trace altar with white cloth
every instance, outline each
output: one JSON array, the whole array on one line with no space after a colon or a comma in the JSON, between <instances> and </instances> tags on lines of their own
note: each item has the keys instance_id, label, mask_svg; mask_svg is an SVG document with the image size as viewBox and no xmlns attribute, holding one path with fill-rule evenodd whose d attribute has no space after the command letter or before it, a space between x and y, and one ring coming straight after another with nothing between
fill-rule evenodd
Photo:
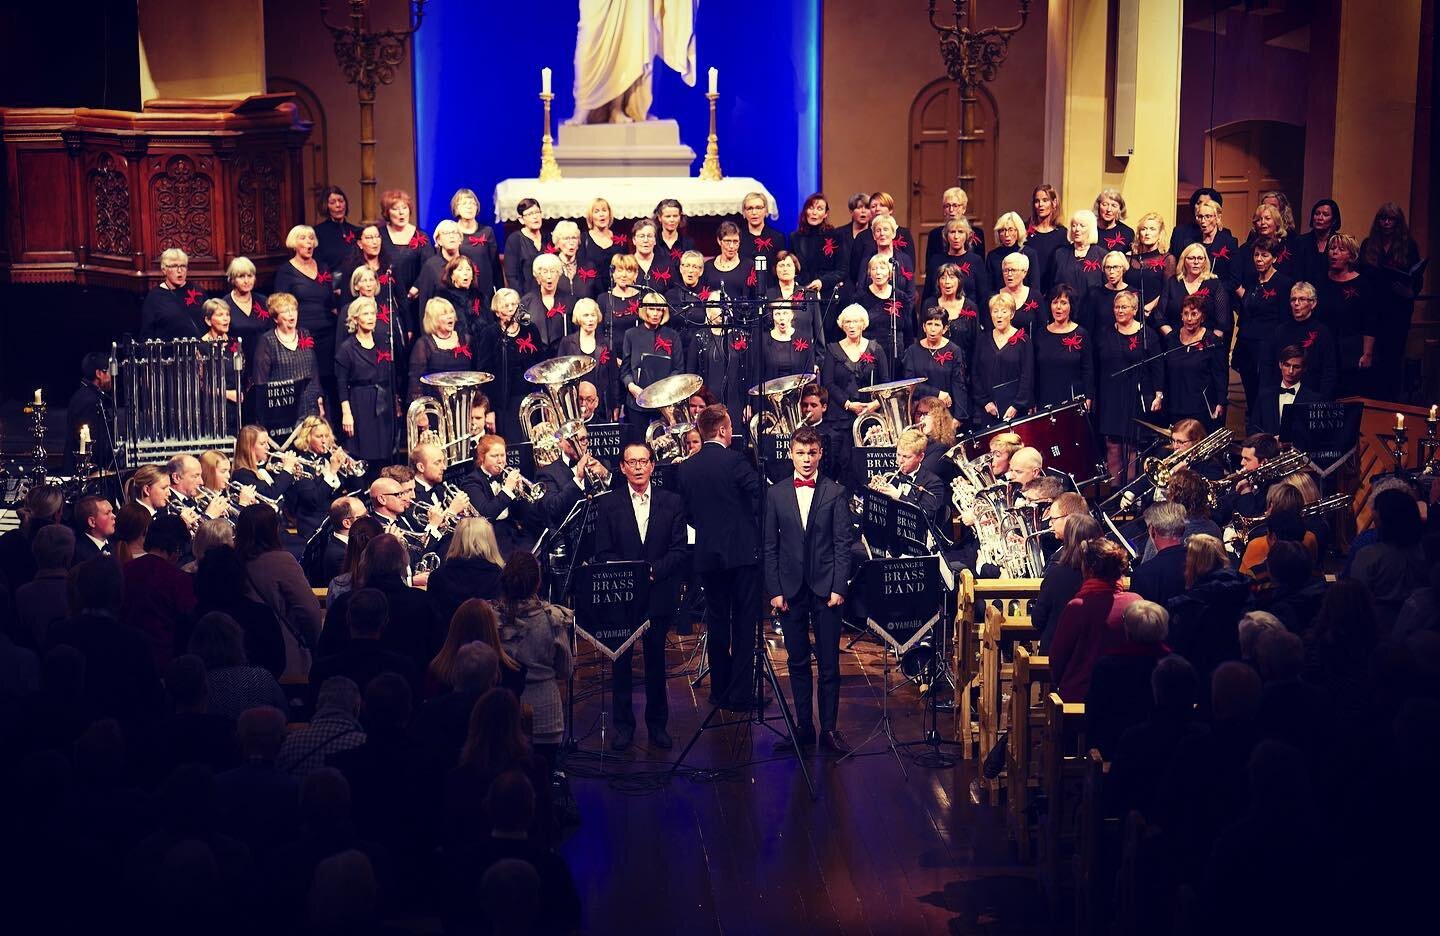
<instances>
[{"instance_id":1,"label":"altar with white cloth","mask_svg":"<svg viewBox=\"0 0 1440 936\"><path fill-rule=\"evenodd\" d=\"M546 217L585 219L594 199L600 197L608 201L617 220L652 216L657 203L664 198L678 198L688 217L738 216L745 194L755 192L765 195L770 219L778 219L778 207L769 190L758 179L747 177L729 177L716 181L682 177L588 177L541 182L538 178L512 178L503 180L495 187L493 199L496 224L518 221L517 203L524 198L535 198L541 203Z\"/></svg>"}]
</instances>

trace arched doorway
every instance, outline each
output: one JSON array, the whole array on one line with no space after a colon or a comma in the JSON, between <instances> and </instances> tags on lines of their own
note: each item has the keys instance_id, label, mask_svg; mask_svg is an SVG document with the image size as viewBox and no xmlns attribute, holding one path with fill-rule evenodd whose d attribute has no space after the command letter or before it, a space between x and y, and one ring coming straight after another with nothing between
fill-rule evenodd
<instances>
[{"instance_id":1,"label":"arched doorway","mask_svg":"<svg viewBox=\"0 0 1440 936\"><path fill-rule=\"evenodd\" d=\"M941 78L922 88L915 98L910 109L909 138L910 144L908 218L909 226L918 238L944 221L940 198L945 189L957 185L965 188L969 197L969 217L974 222L991 223L995 215L996 197L995 157L998 135L997 109L993 97L983 87L977 92L972 141L975 175L973 180L961 178L961 141L962 135L961 94L959 86L948 78Z\"/></svg>"},{"instance_id":2,"label":"arched doorway","mask_svg":"<svg viewBox=\"0 0 1440 936\"><path fill-rule=\"evenodd\" d=\"M1243 241L1249 233L1251 216L1263 192L1274 190L1285 192L1293 206L1300 204L1304 175L1305 128L1294 124L1264 120L1246 120L1223 125L1211 129L1207 134L1204 178L1224 196L1224 224Z\"/></svg>"},{"instance_id":3,"label":"arched doorway","mask_svg":"<svg viewBox=\"0 0 1440 936\"><path fill-rule=\"evenodd\" d=\"M307 210L315 213L316 217L324 217L323 206L319 204L319 193L329 185L328 162L328 127L325 112L319 98L307 85L289 78L273 76L268 81L269 92L293 92L296 96L296 103L301 119L309 121L313 124L311 134L303 146L301 163L302 175L300 182L306 195Z\"/></svg>"}]
</instances>

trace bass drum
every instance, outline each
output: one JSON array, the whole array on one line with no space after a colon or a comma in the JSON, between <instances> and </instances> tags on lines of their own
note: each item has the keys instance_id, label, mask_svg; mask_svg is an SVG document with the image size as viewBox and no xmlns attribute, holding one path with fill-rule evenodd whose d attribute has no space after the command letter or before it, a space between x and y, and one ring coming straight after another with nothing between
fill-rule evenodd
<instances>
[{"instance_id":1,"label":"bass drum","mask_svg":"<svg viewBox=\"0 0 1440 936\"><path fill-rule=\"evenodd\" d=\"M1067 404L1058 405L1007 425L994 426L962 440L968 458L973 459L988 453L990 438L1003 432L1012 431L1019 435L1023 444L1041 451L1046 469L1054 469L1069 475L1078 485L1104 474L1102 449L1098 446L1089 416L1082 401L1075 401Z\"/></svg>"},{"instance_id":2,"label":"bass drum","mask_svg":"<svg viewBox=\"0 0 1440 936\"><path fill-rule=\"evenodd\" d=\"M1002 500L1003 492L987 492L978 493L973 502L974 529L978 543L976 564L977 570L987 564L999 569L1001 578L1040 578L1044 563L1038 536L1032 536L1031 526L1023 511L1008 510Z\"/></svg>"}]
</instances>

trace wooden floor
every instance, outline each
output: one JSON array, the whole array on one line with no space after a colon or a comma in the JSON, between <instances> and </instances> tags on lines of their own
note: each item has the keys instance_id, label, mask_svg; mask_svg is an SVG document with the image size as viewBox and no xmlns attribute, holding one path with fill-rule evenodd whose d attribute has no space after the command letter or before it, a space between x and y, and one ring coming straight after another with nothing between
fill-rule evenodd
<instances>
[{"instance_id":1,"label":"wooden floor","mask_svg":"<svg viewBox=\"0 0 1440 936\"><path fill-rule=\"evenodd\" d=\"M643 725L643 683L637 665L635 699L639 728L632 751L605 759L606 780L592 776L600 767L598 663L592 653L582 659L575 720L583 753L572 760L572 783L583 823L562 846L580 888L588 933L657 932L696 934L776 933L783 927L805 934L1050 933L1032 869L1016 865L999 810L968 803L969 765L933 770L907 762L907 781L881 735L845 763L820 755L809 758L819 798L811 801L795 759L770 752L778 737L763 727L741 726L705 731L685 765L737 769L720 778L680 776L665 784L663 774L709 712L705 686L693 691L687 679L676 675L668 681L674 751L650 753ZM858 747L880 717L882 673L878 645L868 641L842 655L841 728ZM923 730L917 689L908 683L889 696L895 733L901 741L919 739ZM685 669L696 637L672 638L667 661L672 672ZM783 648L772 638L771 654L788 698ZM942 712L941 729L949 735L950 715Z\"/></svg>"}]
</instances>

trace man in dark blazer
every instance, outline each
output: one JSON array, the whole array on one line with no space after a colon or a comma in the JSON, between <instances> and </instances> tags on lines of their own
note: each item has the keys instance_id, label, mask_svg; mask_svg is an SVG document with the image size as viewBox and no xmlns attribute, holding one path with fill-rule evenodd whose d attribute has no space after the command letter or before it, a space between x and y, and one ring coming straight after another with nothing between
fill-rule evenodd
<instances>
[{"instance_id":1,"label":"man in dark blazer","mask_svg":"<svg viewBox=\"0 0 1440 936\"><path fill-rule=\"evenodd\" d=\"M844 602L850 566L850 550L854 534L846 488L817 474L824 451L819 434L812 427L801 427L792 435L790 450L794 476L777 482L767 491L762 529L765 591L771 609L779 614L783 630L796 715L797 733L792 744L802 747L814 744L817 738L812 710L811 626L814 630L814 651L819 671L818 703L821 747L832 752L846 754L851 749L837 727L840 683L840 605Z\"/></svg>"},{"instance_id":2,"label":"man in dark blazer","mask_svg":"<svg viewBox=\"0 0 1440 936\"><path fill-rule=\"evenodd\" d=\"M1144 514L1144 521L1156 549L1155 556L1135 567L1131 582L1130 590L1148 600L1164 606L1169 600L1185 592L1185 564L1186 556L1185 533L1188 516L1185 507L1171 500L1152 505Z\"/></svg>"},{"instance_id":3,"label":"man in dark blazer","mask_svg":"<svg viewBox=\"0 0 1440 936\"><path fill-rule=\"evenodd\" d=\"M82 363L80 384L68 401L66 415L66 440L62 470L70 474L76 465L81 427L86 426L89 432L91 460L95 467L103 471L111 465L113 458L110 439L114 413L113 404L107 395L112 389L112 379L109 369L109 355L103 352L92 352L85 355Z\"/></svg>"},{"instance_id":4,"label":"man in dark blazer","mask_svg":"<svg viewBox=\"0 0 1440 936\"><path fill-rule=\"evenodd\" d=\"M1247 432L1279 435L1284 407L1298 403L1322 402L1324 398L1314 387L1303 382L1306 363L1306 353L1304 348L1298 345L1289 345L1282 349L1277 357L1281 382L1262 387L1257 393L1254 405L1249 408L1246 415Z\"/></svg>"},{"instance_id":5,"label":"man in dark blazer","mask_svg":"<svg viewBox=\"0 0 1440 936\"><path fill-rule=\"evenodd\" d=\"M559 440L561 457L538 471L535 479L546 493L537 506L544 518L545 525L553 530L562 523L576 504L585 496L587 487L586 472L608 478L610 473L607 467L587 452L582 456L579 449L586 447L588 432L582 425L574 436Z\"/></svg>"},{"instance_id":6,"label":"man in dark blazer","mask_svg":"<svg viewBox=\"0 0 1440 936\"><path fill-rule=\"evenodd\" d=\"M477 514L492 522L501 553L507 556L515 549L529 549L535 540L529 527L534 516L527 501L519 495L518 473L506 475L506 444L502 436L492 434L481 437L477 444L473 471L461 482L461 489L468 497Z\"/></svg>"},{"instance_id":7,"label":"man in dark blazer","mask_svg":"<svg viewBox=\"0 0 1440 936\"><path fill-rule=\"evenodd\" d=\"M645 721L651 742L657 748L668 751L674 744L666 729L668 718L665 656L666 636L679 601L679 586L687 561L684 504L680 496L651 485L655 457L648 445L635 441L624 446L621 469L628 483L596 499L595 556L597 561L645 561L650 567L649 627L640 639L643 648L646 697ZM622 752L633 742L635 719L631 698L633 645L615 660L612 674L613 712L617 731L611 747Z\"/></svg>"},{"instance_id":8,"label":"man in dark blazer","mask_svg":"<svg viewBox=\"0 0 1440 936\"><path fill-rule=\"evenodd\" d=\"M744 456L730 447L733 426L725 406L714 403L703 410L696 423L702 440L701 450L679 464L678 479L689 523L695 530L694 567L705 589L712 704L740 711L749 710L753 702L754 639L760 613L757 522L762 491L760 477Z\"/></svg>"},{"instance_id":9,"label":"man in dark blazer","mask_svg":"<svg viewBox=\"0 0 1440 936\"><path fill-rule=\"evenodd\" d=\"M73 516L77 534L72 565L77 566L97 555L111 555L110 537L114 535L116 516L111 502L102 497L89 495L76 502Z\"/></svg>"}]
</instances>

